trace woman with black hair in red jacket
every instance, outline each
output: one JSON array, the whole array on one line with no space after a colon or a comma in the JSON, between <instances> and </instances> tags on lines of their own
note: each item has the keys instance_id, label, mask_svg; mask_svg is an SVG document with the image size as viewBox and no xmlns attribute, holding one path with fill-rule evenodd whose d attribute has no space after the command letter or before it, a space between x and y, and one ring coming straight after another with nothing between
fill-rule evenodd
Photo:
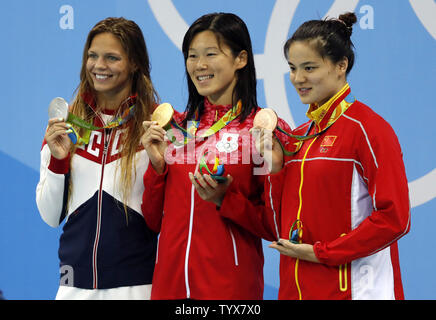
<instances>
[{"instance_id":1,"label":"woman with black hair in red jacket","mask_svg":"<svg viewBox=\"0 0 436 320\"><path fill-rule=\"evenodd\" d=\"M202 16L191 25L184 38L183 45L189 95L186 111L182 114L175 113L174 119L182 130L170 130L184 133L186 138L168 146L164 139L165 131L154 122L144 122L146 131L143 137L143 144L148 153L151 163L144 177L145 189L142 208L147 225L160 234L151 299L263 299L263 265L262 238L277 239L277 234L265 227L263 193L265 171L261 170L262 160L255 150L252 137L249 132L253 125L254 116L258 110L256 95L256 78L250 37L245 23L234 14L217 13ZM288 127L281 121L282 126Z\"/></svg>"},{"instance_id":2,"label":"woman with black hair in red jacket","mask_svg":"<svg viewBox=\"0 0 436 320\"><path fill-rule=\"evenodd\" d=\"M407 180L399 142L391 126L371 109L353 97L346 77L354 63L353 45L351 41L352 26L357 20L354 13L346 13L335 19L308 21L302 24L285 44L284 52L290 68L290 79L303 103L310 104L307 113L309 121L294 130L289 137L289 145L294 147L286 150L283 165L273 166L272 173L266 180L266 204L270 210L270 218L276 218L281 238L269 246L281 252L279 299L403 299L397 241L410 230L410 213ZM282 152L275 142L272 150Z\"/></svg>"}]
</instances>

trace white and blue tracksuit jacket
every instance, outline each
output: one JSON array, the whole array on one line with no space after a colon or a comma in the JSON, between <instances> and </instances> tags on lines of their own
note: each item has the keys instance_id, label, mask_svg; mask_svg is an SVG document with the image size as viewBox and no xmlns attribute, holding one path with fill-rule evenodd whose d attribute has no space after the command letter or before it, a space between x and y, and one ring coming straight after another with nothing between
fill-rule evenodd
<instances>
[{"instance_id":1,"label":"white and blue tracksuit jacket","mask_svg":"<svg viewBox=\"0 0 436 320\"><path fill-rule=\"evenodd\" d=\"M104 129L91 132L89 144L78 148L73 156L62 160L52 157L48 145L44 142L41 151L40 179L36 189L36 202L42 218L49 226L56 227L66 218L60 239L59 256L61 266L69 266L73 271L73 282L67 285L85 289L104 289L151 284L156 255L157 235L147 227L141 211L142 196L144 189L142 178L147 168L149 160L144 149L138 150L136 157L136 172L132 173L134 183L127 205L127 217L122 202L119 161L120 161L119 144L123 129ZM104 122L102 118L95 121Z\"/></svg>"}]
</instances>

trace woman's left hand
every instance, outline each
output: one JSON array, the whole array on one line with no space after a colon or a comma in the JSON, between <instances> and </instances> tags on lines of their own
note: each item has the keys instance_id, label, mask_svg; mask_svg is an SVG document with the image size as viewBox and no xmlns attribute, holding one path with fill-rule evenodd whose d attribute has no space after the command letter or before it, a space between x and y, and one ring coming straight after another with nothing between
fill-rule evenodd
<instances>
[{"instance_id":1,"label":"woman's left hand","mask_svg":"<svg viewBox=\"0 0 436 320\"><path fill-rule=\"evenodd\" d=\"M224 183L219 183L212 178L211 176L206 174L202 175L198 171L194 174L189 172L189 177L192 183L195 187L199 195L203 200L215 203L217 206L221 206L223 200L226 192L233 179L230 175L227 175L227 179Z\"/></svg>"},{"instance_id":2,"label":"woman's left hand","mask_svg":"<svg viewBox=\"0 0 436 320\"><path fill-rule=\"evenodd\" d=\"M313 245L301 243L302 244L295 244L285 239L280 239L277 241L272 242L269 246L271 248L277 249L280 253L291 257L316 263L320 263L315 254L313 249Z\"/></svg>"}]
</instances>

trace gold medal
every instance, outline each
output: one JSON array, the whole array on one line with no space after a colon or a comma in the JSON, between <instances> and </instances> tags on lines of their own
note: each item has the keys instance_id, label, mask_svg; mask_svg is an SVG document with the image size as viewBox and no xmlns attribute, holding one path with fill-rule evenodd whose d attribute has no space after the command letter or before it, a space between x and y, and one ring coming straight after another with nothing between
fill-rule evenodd
<instances>
[{"instance_id":1,"label":"gold medal","mask_svg":"<svg viewBox=\"0 0 436 320\"><path fill-rule=\"evenodd\" d=\"M151 119L152 121L156 121L160 127L165 128L168 126L172 119L174 112L174 110L170 103L162 103L155 109L152 115Z\"/></svg>"},{"instance_id":2,"label":"gold medal","mask_svg":"<svg viewBox=\"0 0 436 320\"><path fill-rule=\"evenodd\" d=\"M277 126L277 122L278 120L276 112L272 109L268 108L263 108L256 114L254 119L253 122L253 127L261 128L266 129L273 131Z\"/></svg>"}]
</instances>

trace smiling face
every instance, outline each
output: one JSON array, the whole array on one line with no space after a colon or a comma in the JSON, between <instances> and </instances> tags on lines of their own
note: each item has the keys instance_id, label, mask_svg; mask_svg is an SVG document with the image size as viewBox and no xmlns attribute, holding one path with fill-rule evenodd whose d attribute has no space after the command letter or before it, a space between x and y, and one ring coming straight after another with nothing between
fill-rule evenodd
<instances>
[{"instance_id":1,"label":"smiling face","mask_svg":"<svg viewBox=\"0 0 436 320\"><path fill-rule=\"evenodd\" d=\"M131 76L133 69L126 53L117 37L110 33L106 32L95 35L89 48L86 66L88 76L91 80L94 88L97 93L97 98L99 101L103 99L111 99L120 100L126 98L130 93L132 85L132 78Z\"/></svg>"},{"instance_id":2,"label":"smiling face","mask_svg":"<svg viewBox=\"0 0 436 320\"><path fill-rule=\"evenodd\" d=\"M321 57L319 53L314 48L310 41L295 41L290 45L288 53L288 63L290 67L290 79L300 97L302 103L307 104L317 103L320 106L326 102L342 88L346 82L346 71L348 63L346 58L335 65L330 59Z\"/></svg>"},{"instance_id":3,"label":"smiling face","mask_svg":"<svg viewBox=\"0 0 436 320\"><path fill-rule=\"evenodd\" d=\"M216 35L211 31L206 30L199 33L194 37L190 44L186 64L187 71L199 94L208 98L211 103L219 105L226 105L232 103L232 97L234 88L237 82L237 71L245 66L247 62L247 55L245 51L241 51L237 57L234 57L230 48L224 42L219 43Z\"/></svg>"}]
</instances>

